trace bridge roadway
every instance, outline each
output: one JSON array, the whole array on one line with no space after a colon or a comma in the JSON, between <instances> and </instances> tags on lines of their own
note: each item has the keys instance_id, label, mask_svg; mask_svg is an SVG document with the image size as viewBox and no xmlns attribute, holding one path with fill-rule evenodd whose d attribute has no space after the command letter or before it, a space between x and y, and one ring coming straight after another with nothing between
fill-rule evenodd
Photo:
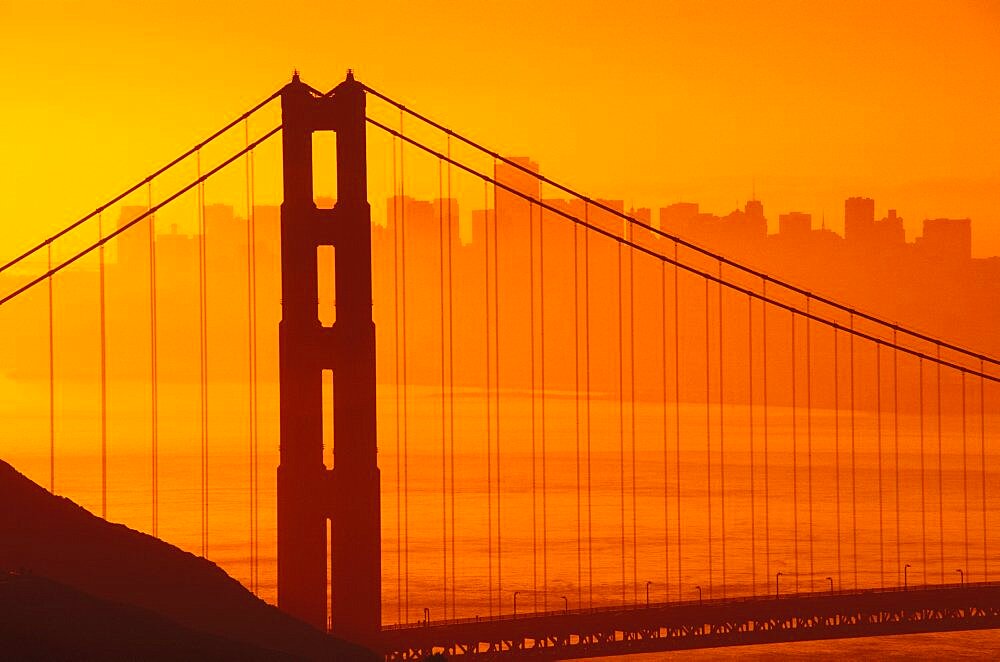
<instances>
[{"instance_id":1,"label":"bridge roadway","mask_svg":"<svg viewBox=\"0 0 1000 662\"><path fill-rule=\"evenodd\" d=\"M823 592L665 603L635 606L568 610L401 625L383 627L381 635L386 661L422 659L440 651L451 657L472 655L479 659L529 659L552 660L700 648L940 631L1000 628L1000 581L901 588Z\"/></svg>"}]
</instances>

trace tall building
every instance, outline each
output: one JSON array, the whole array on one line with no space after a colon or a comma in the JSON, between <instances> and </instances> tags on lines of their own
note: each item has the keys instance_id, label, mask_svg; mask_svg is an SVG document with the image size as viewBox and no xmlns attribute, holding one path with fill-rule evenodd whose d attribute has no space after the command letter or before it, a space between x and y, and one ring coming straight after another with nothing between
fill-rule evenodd
<instances>
[{"instance_id":1,"label":"tall building","mask_svg":"<svg viewBox=\"0 0 1000 662\"><path fill-rule=\"evenodd\" d=\"M872 242L875 232L875 221L874 202L873 198L852 197L845 200L845 238L847 242L854 244L868 244Z\"/></svg>"},{"instance_id":2,"label":"tall building","mask_svg":"<svg viewBox=\"0 0 1000 662\"><path fill-rule=\"evenodd\" d=\"M689 236L692 230L692 225L699 215L699 203L678 202L659 209L659 227L662 231L682 236Z\"/></svg>"},{"instance_id":3,"label":"tall building","mask_svg":"<svg viewBox=\"0 0 1000 662\"><path fill-rule=\"evenodd\" d=\"M767 232L767 223L764 213L763 203L759 200L755 199L751 199L745 203L742 221L739 228L739 234L741 239L750 240L762 240L766 238Z\"/></svg>"},{"instance_id":4,"label":"tall building","mask_svg":"<svg viewBox=\"0 0 1000 662\"><path fill-rule=\"evenodd\" d=\"M881 243L889 245L903 245L905 242L905 235L902 217L898 216L896 209L890 209L887 216L879 221L876 225L878 239Z\"/></svg>"},{"instance_id":5,"label":"tall building","mask_svg":"<svg viewBox=\"0 0 1000 662\"><path fill-rule=\"evenodd\" d=\"M972 243L971 232L971 222L970 218L958 219L937 218L939 219L924 219L923 224L923 234L917 241L917 248L927 256L941 261L957 262L970 260Z\"/></svg>"},{"instance_id":6,"label":"tall building","mask_svg":"<svg viewBox=\"0 0 1000 662\"><path fill-rule=\"evenodd\" d=\"M806 238L811 230L811 214L794 211L779 215L779 234L783 237L798 239Z\"/></svg>"}]
</instances>

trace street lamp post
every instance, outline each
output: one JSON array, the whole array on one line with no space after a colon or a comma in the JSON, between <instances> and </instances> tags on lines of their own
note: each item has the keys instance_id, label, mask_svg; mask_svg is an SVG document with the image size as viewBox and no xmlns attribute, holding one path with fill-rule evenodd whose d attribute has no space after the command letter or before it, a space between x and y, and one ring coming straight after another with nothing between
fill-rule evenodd
<instances>
[{"instance_id":1,"label":"street lamp post","mask_svg":"<svg viewBox=\"0 0 1000 662\"><path fill-rule=\"evenodd\" d=\"M514 591L513 594L513 617L516 618L516 614L517 614L516 610L517 606L517 597L519 593L519 591Z\"/></svg>"},{"instance_id":2,"label":"street lamp post","mask_svg":"<svg viewBox=\"0 0 1000 662\"><path fill-rule=\"evenodd\" d=\"M906 564L905 564L903 569L904 571L904 590L907 590L908 584L908 570L911 566L912 565L908 563Z\"/></svg>"},{"instance_id":3,"label":"street lamp post","mask_svg":"<svg viewBox=\"0 0 1000 662\"><path fill-rule=\"evenodd\" d=\"M776 573L776 578L775 582L776 590L775 597L778 598L779 596L779 578L784 574L780 571Z\"/></svg>"},{"instance_id":4,"label":"street lamp post","mask_svg":"<svg viewBox=\"0 0 1000 662\"><path fill-rule=\"evenodd\" d=\"M956 569L956 572L958 572L960 576L960 585L964 586L964 573L962 569Z\"/></svg>"},{"instance_id":5,"label":"street lamp post","mask_svg":"<svg viewBox=\"0 0 1000 662\"><path fill-rule=\"evenodd\" d=\"M566 596L562 596L560 597L564 600L564 604L565 610L567 613L569 611L568 604L568 599Z\"/></svg>"},{"instance_id":6,"label":"street lamp post","mask_svg":"<svg viewBox=\"0 0 1000 662\"><path fill-rule=\"evenodd\" d=\"M698 591L699 595L699 604L702 604L703 600L703 594L702 589L700 585L699 585L695 587Z\"/></svg>"},{"instance_id":7,"label":"street lamp post","mask_svg":"<svg viewBox=\"0 0 1000 662\"><path fill-rule=\"evenodd\" d=\"M830 585L830 592L833 593L834 591L834 583L832 577L827 576L826 578Z\"/></svg>"},{"instance_id":8,"label":"street lamp post","mask_svg":"<svg viewBox=\"0 0 1000 662\"><path fill-rule=\"evenodd\" d=\"M649 589L651 585L654 582L650 581L646 581L646 607L648 608L650 604L650 600Z\"/></svg>"}]
</instances>

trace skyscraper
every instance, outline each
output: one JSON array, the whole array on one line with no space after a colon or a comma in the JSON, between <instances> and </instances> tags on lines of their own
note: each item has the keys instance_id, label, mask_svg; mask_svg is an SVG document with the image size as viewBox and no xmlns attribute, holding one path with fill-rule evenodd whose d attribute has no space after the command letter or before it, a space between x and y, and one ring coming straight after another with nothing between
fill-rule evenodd
<instances>
[{"instance_id":1,"label":"skyscraper","mask_svg":"<svg viewBox=\"0 0 1000 662\"><path fill-rule=\"evenodd\" d=\"M875 230L874 200L870 198L858 197L852 197L845 200L845 239L852 244L871 244Z\"/></svg>"}]
</instances>

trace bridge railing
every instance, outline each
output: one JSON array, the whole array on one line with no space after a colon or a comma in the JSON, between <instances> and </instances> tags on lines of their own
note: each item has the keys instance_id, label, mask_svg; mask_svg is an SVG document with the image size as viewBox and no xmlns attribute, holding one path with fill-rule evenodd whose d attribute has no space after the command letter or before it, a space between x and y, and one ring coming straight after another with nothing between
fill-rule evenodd
<instances>
[{"instance_id":1,"label":"bridge railing","mask_svg":"<svg viewBox=\"0 0 1000 662\"><path fill-rule=\"evenodd\" d=\"M854 590L842 590L807 592L794 592L778 595L739 596L728 598L716 598L634 604L528 612L521 614L506 613L493 616L421 621L399 624L383 625L382 631L391 631L481 623L504 622L523 620L528 621L553 617L568 617L584 615L633 612L666 609L677 609L758 603L768 601L788 601L834 597L877 595L907 593L932 593L938 591L974 590L985 588L1000 588L1000 581L917 585L905 587L870 588Z\"/></svg>"}]
</instances>

